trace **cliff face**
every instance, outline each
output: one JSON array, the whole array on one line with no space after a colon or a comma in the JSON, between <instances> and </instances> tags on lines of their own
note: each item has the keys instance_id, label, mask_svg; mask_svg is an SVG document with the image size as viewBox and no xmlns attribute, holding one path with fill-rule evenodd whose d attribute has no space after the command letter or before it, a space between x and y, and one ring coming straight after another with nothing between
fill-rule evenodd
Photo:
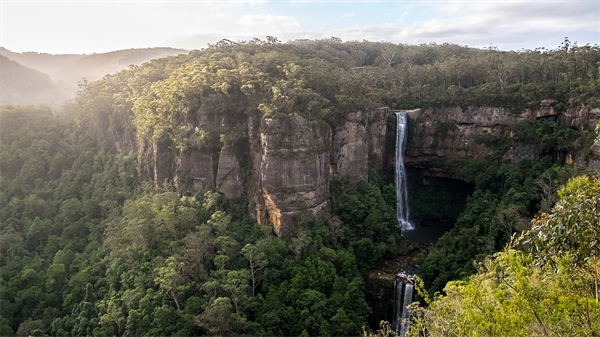
<instances>
[{"instance_id":1,"label":"cliff face","mask_svg":"<svg viewBox=\"0 0 600 337\"><path fill-rule=\"evenodd\" d=\"M265 118L260 122L260 152L254 155L253 175L257 185L257 191L253 198L256 204L256 216L258 223L263 225L270 224L277 235L281 235L293 221L290 217L295 213L305 210L317 216L321 216L326 209L329 199L329 174L328 170L331 139L331 130L325 125L310 125L309 121L300 116L295 117Z\"/></svg>"},{"instance_id":2,"label":"cliff face","mask_svg":"<svg viewBox=\"0 0 600 337\"><path fill-rule=\"evenodd\" d=\"M197 190L209 185L213 186L230 198L240 197L244 191L251 202L250 214L259 224L272 226L276 234L280 236L291 229L294 223L311 215L320 218L329 213L329 187L331 180L349 176L351 184L367 178L370 165L381 171L394 165L394 157L386 143L387 120L389 114L386 107L374 111L349 113L334 131L327 124L312 122L298 115L227 121L200 114L186 117L189 139L206 139L196 144L193 140L183 152L164 142L146 146L150 162L141 172L147 172L147 179L161 183L166 180L173 180ZM464 158L482 159L498 150L492 139L505 141L503 157L514 163L526 158L537 159L540 154L537 147L521 143L508 131L511 126L523 122L533 123L537 118L550 118L578 130L591 129L598 121L600 110L581 106L559 113L554 110L552 101L542 101L540 109L535 111L525 110L518 114L501 107L436 108L409 110L409 138L405 160L406 168L419 170L425 184L431 177L469 180L464 177L458 177L443 165L448 160ZM591 148L591 158L584 161L575 153L567 153L563 159L600 173L600 144ZM233 128L240 130L243 146L224 147L218 138Z\"/></svg>"},{"instance_id":3,"label":"cliff face","mask_svg":"<svg viewBox=\"0 0 600 337\"><path fill-rule=\"evenodd\" d=\"M423 111L419 109L406 111L412 120L412 136L409 142L405 159L406 166L423 170L425 175L437 177L457 178L443 168L442 162L451 159L470 158L481 159L494 153L498 149L485 140L496 138L506 137L506 127L523 122L533 122L539 118L550 118L580 131L591 128L597 123L600 113L600 109L590 109L586 106L582 106L568 109L564 112L558 114L553 107L555 102L551 100L542 101L539 111L525 110L516 114L505 108L499 107L469 107L463 110L459 107L445 108L430 108ZM512 133L508 136L510 148L503 154L504 158L514 163L526 158L531 159L537 159L539 155L539 149L533 146L529 146L514 139ZM581 160L576 164L583 166L600 174L597 157L593 157L585 162ZM567 153L564 160L572 163L577 153ZM594 154L594 147L590 150Z\"/></svg>"},{"instance_id":4,"label":"cliff face","mask_svg":"<svg viewBox=\"0 0 600 337\"><path fill-rule=\"evenodd\" d=\"M216 121L209 115L187 116L186 120L189 139L213 138L199 145L191 141L189 146L181 152L167 142L151 144L148 153L149 162L142 172L147 172L148 179L160 183L173 179L196 190L211 185L230 198L240 197L246 185L247 196L253 203L249 213L259 224L272 226L275 233L279 236L290 230L295 222L309 215L320 218L329 213L329 185L331 180L349 176L352 184L368 177L369 163L380 170L384 167L386 122L388 114L386 107L375 111L350 113L342 124L334 130L324 123L311 122L299 115L274 117L257 120L252 118L236 124L230 121ZM214 146L214 139L234 127L246 129L243 142L253 144L245 154L243 149ZM251 171L250 177L246 179L241 174L245 171ZM248 156L249 160L244 161L242 156Z\"/></svg>"},{"instance_id":5,"label":"cliff face","mask_svg":"<svg viewBox=\"0 0 600 337\"><path fill-rule=\"evenodd\" d=\"M476 159L480 159L492 154L494 149L481 142L481 138L487 136L501 136L501 126L515 124L521 121L533 121L534 117L531 111L527 110L518 115L514 115L507 108L479 107L470 107L465 110L458 107L436 109L430 108L424 111L420 109L406 111L414 122L413 133L408 145L404 163L409 167L423 169L428 176L455 178L437 164L442 160L470 157ZM525 154L519 153L515 160L520 160Z\"/></svg>"},{"instance_id":6,"label":"cliff face","mask_svg":"<svg viewBox=\"0 0 600 337\"><path fill-rule=\"evenodd\" d=\"M388 115L388 108L382 108L367 113L359 112L347 114L345 123L336 130L332 145L330 171L332 178L338 179L346 175L350 175L352 183L355 183L362 179L367 179L369 167L369 162L379 171L383 170L386 145L386 123Z\"/></svg>"},{"instance_id":7,"label":"cliff face","mask_svg":"<svg viewBox=\"0 0 600 337\"><path fill-rule=\"evenodd\" d=\"M313 124L301 116L270 118L263 118L258 131L260 135L260 150L253 153L253 176L257 186L253 198L255 205L255 216L259 224L271 225L278 236L290 230L296 219L294 214L304 217L307 213L319 218L329 213L329 181L348 175L353 183L368 177L369 159L378 167L383 167L385 136L385 125L387 117L387 109L383 108L376 111L367 113L359 112L348 114L344 124L337 128L334 136L330 127L323 124ZM368 148L379 147L371 156ZM255 137L251 127L250 138Z\"/></svg>"}]
</instances>

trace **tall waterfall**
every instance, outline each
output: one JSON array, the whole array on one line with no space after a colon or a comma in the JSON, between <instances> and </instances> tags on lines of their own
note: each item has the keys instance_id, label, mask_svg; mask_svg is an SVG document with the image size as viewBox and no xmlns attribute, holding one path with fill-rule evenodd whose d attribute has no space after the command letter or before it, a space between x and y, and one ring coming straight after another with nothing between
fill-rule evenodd
<instances>
[{"instance_id":1,"label":"tall waterfall","mask_svg":"<svg viewBox=\"0 0 600 337\"><path fill-rule=\"evenodd\" d=\"M415 228L409 221L408 195L407 190L406 172L405 172L403 156L405 151L407 136L407 113L396 112L397 120L396 154L396 161L395 165L396 175L395 174L397 205L397 218L402 230L411 230Z\"/></svg>"}]
</instances>

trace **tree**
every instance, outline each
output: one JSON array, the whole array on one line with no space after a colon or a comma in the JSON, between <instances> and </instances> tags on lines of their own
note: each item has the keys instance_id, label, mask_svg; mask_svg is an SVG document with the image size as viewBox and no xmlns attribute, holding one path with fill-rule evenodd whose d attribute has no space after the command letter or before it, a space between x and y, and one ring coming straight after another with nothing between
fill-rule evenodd
<instances>
[{"instance_id":1,"label":"tree","mask_svg":"<svg viewBox=\"0 0 600 337\"><path fill-rule=\"evenodd\" d=\"M246 319L242 317L238 314L231 311L232 307L230 298L225 297L219 297L210 304L201 315L195 317L195 324L204 328L212 335L216 335L223 336L230 335L234 332L243 329L246 325Z\"/></svg>"},{"instance_id":2,"label":"tree","mask_svg":"<svg viewBox=\"0 0 600 337\"><path fill-rule=\"evenodd\" d=\"M100 310L105 313L100 315L99 324L106 329L111 329L117 336L121 336L122 326L125 319L123 315L121 306L117 302L117 298L113 297L113 298L106 300L102 300L98 306Z\"/></svg>"},{"instance_id":3,"label":"tree","mask_svg":"<svg viewBox=\"0 0 600 337\"><path fill-rule=\"evenodd\" d=\"M427 331L429 336L528 336L597 335L600 331L600 304L582 293L581 282L573 282L573 276L568 265L573 261L567 256L555 259L558 270L551 265L537 266L534 257L513 248L523 237L513 241L501 252L487 258L478 268L478 274L471 276L467 281L450 281L444 289L445 296L437 294L432 301L428 297L421 280L417 281L416 289L429 305L426 309L414 303L409 307L413 316L410 336L420 336L422 331Z\"/></svg>"},{"instance_id":4,"label":"tree","mask_svg":"<svg viewBox=\"0 0 600 337\"><path fill-rule=\"evenodd\" d=\"M598 259L600 255L600 180L590 178L584 175L569 180L567 184L560 189L558 193L560 199L555 206L552 214L543 213L533 221L533 225L531 233L535 253L545 262L550 262L552 257L559 256L567 252L572 255L575 267L584 268L587 261L591 262L594 269L595 293L596 301L599 301L598 276Z\"/></svg>"},{"instance_id":5,"label":"tree","mask_svg":"<svg viewBox=\"0 0 600 337\"><path fill-rule=\"evenodd\" d=\"M214 258L214 242L215 240L208 226L204 225L193 232L189 234L183 239L184 245L178 259L184 263L182 270L196 282L201 282L207 278L211 263Z\"/></svg>"},{"instance_id":6,"label":"tree","mask_svg":"<svg viewBox=\"0 0 600 337\"><path fill-rule=\"evenodd\" d=\"M186 292L191 286L191 284L181 276L180 271L183 266L183 263L179 262L173 257L169 257L165 262L165 266L154 269L160 275L153 281L158 284L161 290L166 293L174 300L178 311L180 308L178 301L179 296Z\"/></svg>"},{"instance_id":7,"label":"tree","mask_svg":"<svg viewBox=\"0 0 600 337\"><path fill-rule=\"evenodd\" d=\"M222 285L223 289L231 294L231 301L235 304L236 314L240 315L240 306L246 302L247 300L248 281L247 280L246 271L242 270L238 271L228 271L225 283Z\"/></svg>"},{"instance_id":8,"label":"tree","mask_svg":"<svg viewBox=\"0 0 600 337\"><path fill-rule=\"evenodd\" d=\"M464 336L497 335L505 336L596 335L600 333L600 303L598 299L598 260L600 233L600 180L581 176L570 180L559 191L560 199L555 206L552 214L543 213L534 221L531 232L512 239L503 251L486 258L483 263L476 264L478 273L465 281L450 281L444 289L445 296L437 294L433 300L429 299L422 281L418 280L416 289L429 305L426 309L414 304L411 311L414 315L411 334L415 336L426 329L431 336ZM526 239L532 244L531 254L514 249ZM596 289L596 299L589 296Z\"/></svg>"},{"instance_id":9,"label":"tree","mask_svg":"<svg viewBox=\"0 0 600 337\"><path fill-rule=\"evenodd\" d=\"M263 269L268 265L268 261L265 254L259 251L257 247L251 244L247 244L242 250L241 252L248 262L250 266L250 274L252 282L252 293L254 298L255 294L255 290L259 282L259 272Z\"/></svg>"}]
</instances>

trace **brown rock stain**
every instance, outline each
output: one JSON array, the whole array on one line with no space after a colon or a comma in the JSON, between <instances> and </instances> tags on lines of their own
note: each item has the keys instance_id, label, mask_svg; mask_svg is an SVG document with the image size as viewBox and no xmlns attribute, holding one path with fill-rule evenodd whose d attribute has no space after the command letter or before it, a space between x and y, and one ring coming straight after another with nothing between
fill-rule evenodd
<instances>
[{"instance_id":1,"label":"brown rock stain","mask_svg":"<svg viewBox=\"0 0 600 337\"><path fill-rule=\"evenodd\" d=\"M262 186L261 191L267 213L265 219L266 217L267 224L261 224L262 225L271 225L278 238L281 234L281 211L273 201L271 197L268 193L266 189ZM257 218L261 220L260 211L259 209L257 212Z\"/></svg>"}]
</instances>

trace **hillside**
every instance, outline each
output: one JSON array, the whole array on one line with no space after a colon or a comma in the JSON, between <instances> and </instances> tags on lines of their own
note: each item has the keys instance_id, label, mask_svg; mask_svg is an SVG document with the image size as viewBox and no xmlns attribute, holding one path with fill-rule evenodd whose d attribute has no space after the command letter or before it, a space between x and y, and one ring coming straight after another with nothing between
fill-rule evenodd
<instances>
[{"instance_id":1,"label":"hillside","mask_svg":"<svg viewBox=\"0 0 600 337\"><path fill-rule=\"evenodd\" d=\"M3 47L0 47L0 55L17 62L27 67L38 70L47 74L52 74L52 76L60 70L66 67L84 57L86 55L76 54L62 54L58 55L54 54L33 52L23 52L21 53L13 52ZM53 80L57 80L57 78L52 78Z\"/></svg>"},{"instance_id":2,"label":"hillside","mask_svg":"<svg viewBox=\"0 0 600 337\"><path fill-rule=\"evenodd\" d=\"M130 49L90 55L62 54L57 55L45 53L30 52L16 53L0 46L0 55L8 59L15 61L24 66L48 74L50 79L55 83L54 87L58 97L39 96L31 95L31 91L27 93L19 85L8 81L7 87L15 85L20 88L8 94L12 96L17 95L22 99L14 102L21 104L37 104L44 103L58 109L65 99L74 97L78 89L78 83L84 78L89 82L98 80L108 74L113 74L132 65L137 66L154 59L177 55L188 52L181 49L161 48ZM11 77L5 80L12 81L16 78Z\"/></svg>"},{"instance_id":3,"label":"hillside","mask_svg":"<svg viewBox=\"0 0 600 337\"><path fill-rule=\"evenodd\" d=\"M64 96L61 97L61 92L57 85L52 81L48 75L41 72L24 66L3 56L0 56L0 104L15 104L19 105L38 104L45 104L52 105L61 104Z\"/></svg>"}]
</instances>

